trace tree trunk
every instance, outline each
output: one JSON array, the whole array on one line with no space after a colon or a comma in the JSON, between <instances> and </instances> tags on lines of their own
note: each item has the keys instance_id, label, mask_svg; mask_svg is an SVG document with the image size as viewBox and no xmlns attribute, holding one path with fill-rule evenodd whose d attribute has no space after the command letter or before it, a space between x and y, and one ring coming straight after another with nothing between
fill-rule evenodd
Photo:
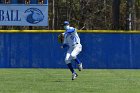
<instances>
[{"instance_id":1,"label":"tree trunk","mask_svg":"<svg viewBox=\"0 0 140 93\"><path fill-rule=\"evenodd\" d=\"M120 0L113 0L113 4L112 9L113 17L112 21L113 19L112 29L115 30L119 30L120 26L119 20L120 18Z\"/></svg>"},{"instance_id":2,"label":"tree trunk","mask_svg":"<svg viewBox=\"0 0 140 93\"><path fill-rule=\"evenodd\" d=\"M140 30L140 1L139 0L135 0L135 4L136 16L136 30Z\"/></svg>"},{"instance_id":3,"label":"tree trunk","mask_svg":"<svg viewBox=\"0 0 140 93\"><path fill-rule=\"evenodd\" d=\"M55 0L53 0L53 13L52 26L53 31L55 27L54 28L55 23L54 25L55 21Z\"/></svg>"},{"instance_id":4,"label":"tree trunk","mask_svg":"<svg viewBox=\"0 0 140 93\"><path fill-rule=\"evenodd\" d=\"M127 3L126 8L126 30L132 30L132 0L127 0L127 1L126 5Z\"/></svg>"},{"instance_id":5,"label":"tree trunk","mask_svg":"<svg viewBox=\"0 0 140 93\"><path fill-rule=\"evenodd\" d=\"M136 14L136 8L135 4L136 0L133 0L132 4L133 2L133 7L132 5L133 9L133 16L132 20L133 18L133 24L132 22L133 26L133 30L136 30L136 19L137 21Z\"/></svg>"}]
</instances>

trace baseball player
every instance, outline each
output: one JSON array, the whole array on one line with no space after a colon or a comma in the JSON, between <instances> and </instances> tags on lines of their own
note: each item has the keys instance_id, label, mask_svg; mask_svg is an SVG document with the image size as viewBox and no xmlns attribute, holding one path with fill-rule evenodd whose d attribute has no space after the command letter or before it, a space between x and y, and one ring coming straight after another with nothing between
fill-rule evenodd
<instances>
[{"instance_id":1,"label":"baseball player","mask_svg":"<svg viewBox=\"0 0 140 93\"><path fill-rule=\"evenodd\" d=\"M72 73L72 80L73 80L78 76L73 67L71 61L72 63L72 59L73 60L77 63L79 71L81 71L83 69L82 64L77 57L77 56L82 50L82 45L80 43L80 39L77 33L77 32L76 28L72 27L71 28L68 21L64 21L64 26L65 32L62 34L64 35L63 46L60 47L63 48L68 47L67 54L66 52L65 62Z\"/></svg>"}]
</instances>

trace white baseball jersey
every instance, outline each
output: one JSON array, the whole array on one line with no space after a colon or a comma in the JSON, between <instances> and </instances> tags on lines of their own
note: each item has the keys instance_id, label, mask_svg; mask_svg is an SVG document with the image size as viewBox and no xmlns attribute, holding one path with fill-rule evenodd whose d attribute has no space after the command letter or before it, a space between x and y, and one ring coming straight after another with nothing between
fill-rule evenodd
<instances>
[{"instance_id":1,"label":"white baseball jersey","mask_svg":"<svg viewBox=\"0 0 140 93\"><path fill-rule=\"evenodd\" d=\"M65 45L65 44L69 46L69 48L66 54L65 61L66 65L67 64L71 62L71 60L76 59L78 54L82 51L82 45L80 43L80 39L75 28L67 26L66 29L65 33L64 34L64 40L63 44Z\"/></svg>"},{"instance_id":2,"label":"white baseball jersey","mask_svg":"<svg viewBox=\"0 0 140 93\"><path fill-rule=\"evenodd\" d=\"M80 39L75 28L68 26L67 25L66 30L64 34L64 42L62 42L70 47L75 45L76 44L80 44Z\"/></svg>"}]
</instances>

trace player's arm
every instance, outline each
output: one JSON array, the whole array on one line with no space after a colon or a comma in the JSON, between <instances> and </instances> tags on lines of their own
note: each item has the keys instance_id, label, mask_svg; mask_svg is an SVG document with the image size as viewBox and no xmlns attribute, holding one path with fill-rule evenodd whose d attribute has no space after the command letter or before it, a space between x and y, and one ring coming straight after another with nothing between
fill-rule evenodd
<instances>
[{"instance_id":1,"label":"player's arm","mask_svg":"<svg viewBox=\"0 0 140 93\"><path fill-rule=\"evenodd\" d=\"M67 41L65 35L63 41L61 48L65 48L68 47Z\"/></svg>"},{"instance_id":2,"label":"player's arm","mask_svg":"<svg viewBox=\"0 0 140 93\"><path fill-rule=\"evenodd\" d=\"M67 28L67 33L71 33L75 32L76 29L72 27L71 26L68 30Z\"/></svg>"},{"instance_id":3,"label":"player's arm","mask_svg":"<svg viewBox=\"0 0 140 93\"><path fill-rule=\"evenodd\" d=\"M61 47L61 48L65 48L69 46L67 44L63 44Z\"/></svg>"},{"instance_id":4,"label":"player's arm","mask_svg":"<svg viewBox=\"0 0 140 93\"><path fill-rule=\"evenodd\" d=\"M69 46L68 45L65 38L64 37L63 46L62 44L61 48L65 48Z\"/></svg>"}]
</instances>

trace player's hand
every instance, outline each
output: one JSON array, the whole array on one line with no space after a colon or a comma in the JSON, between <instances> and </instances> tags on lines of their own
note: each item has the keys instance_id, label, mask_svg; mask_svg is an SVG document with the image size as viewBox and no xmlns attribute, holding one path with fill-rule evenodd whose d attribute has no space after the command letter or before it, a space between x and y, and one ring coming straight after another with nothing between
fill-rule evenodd
<instances>
[{"instance_id":1,"label":"player's hand","mask_svg":"<svg viewBox=\"0 0 140 93\"><path fill-rule=\"evenodd\" d=\"M62 34L59 34L57 40L58 38L58 43L61 43L62 44L64 40L64 33L60 33Z\"/></svg>"},{"instance_id":2,"label":"player's hand","mask_svg":"<svg viewBox=\"0 0 140 93\"><path fill-rule=\"evenodd\" d=\"M63 46L59 47L62 48L63 48Z\"/></svg>"}]
</instances>

